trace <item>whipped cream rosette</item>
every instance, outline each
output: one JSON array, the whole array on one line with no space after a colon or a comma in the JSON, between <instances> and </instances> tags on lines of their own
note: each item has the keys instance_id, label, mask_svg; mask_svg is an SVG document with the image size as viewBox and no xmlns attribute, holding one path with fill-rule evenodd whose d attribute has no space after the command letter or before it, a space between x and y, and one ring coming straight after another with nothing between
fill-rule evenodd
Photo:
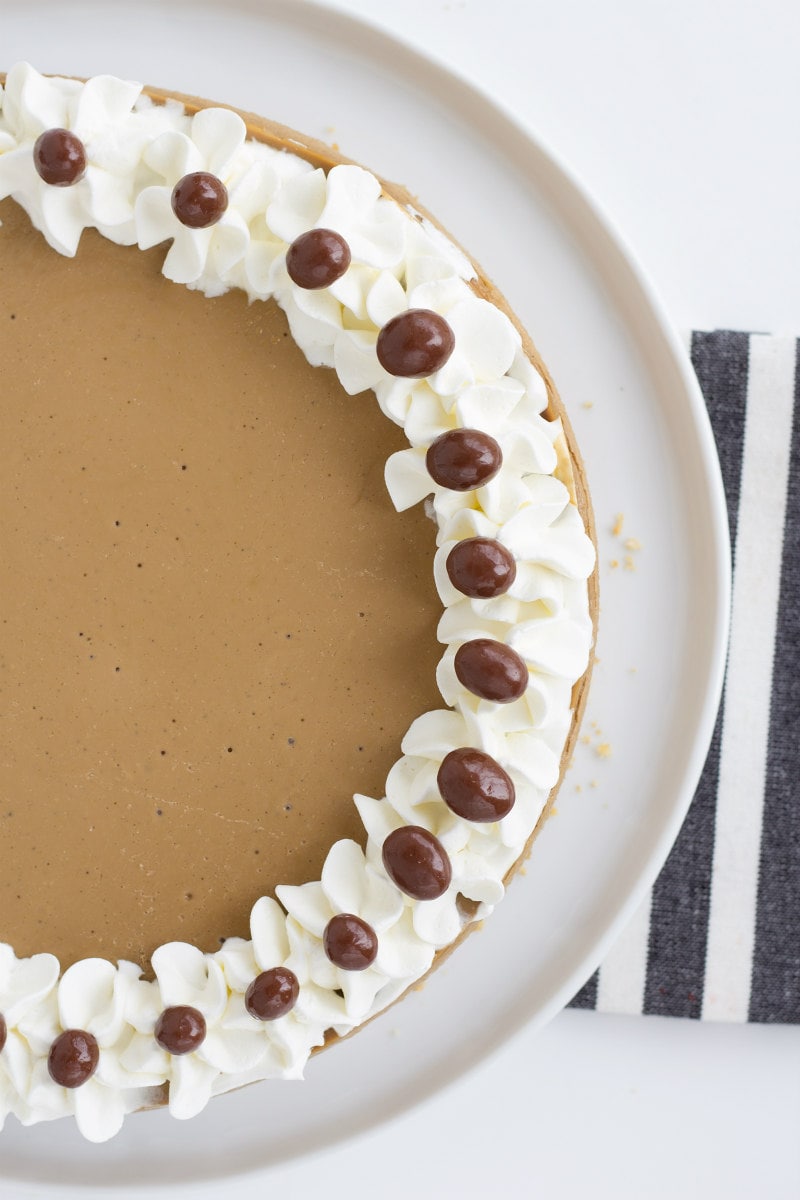
<instances>
[{"instance_id":1,"label":"whipped cream rosette","mask_svg":"<svg viewBox=\"0 0 800 1200\"><path fill-rule=\"evenodd\" d=\"M105 75L87 82L45 77L23 63L9 70L0 99L0 199L12 195L59 254L75 255L84 228L117 242L147 248L168 240L163 274L211 297L239 288L254 302L276 299L309 364L333 369L348 394L371 388L385 416L403 428L409 445L386 463L386 486L397 510L424 502L437 530L431 566L443 608L437 636L444 647L437 676L444 707L418 716L406 734L382 797L356 796L364 840L333 843L318 881L282 887L255 902L248 938L229 938L214 955L178 941L154 953L150 979L133 963L83 959L62 973L50 953L17 960L10 946L0 945L0 1123L10 1112L25 1124L73 1113L84 1136L98 1142L115 1134L127 1112L165 1100L176 1118L192 1117L215 1094L266 1077L297 1078L311 1053L335 1035L346 1035L402 995L503 896L505 884L527 849L558 783L582 707L596 611L591 516L571 435L541 361L493 288L459 248L403 193L316 143L233 111L155 93Z\"/></svg>"}]
</instances>

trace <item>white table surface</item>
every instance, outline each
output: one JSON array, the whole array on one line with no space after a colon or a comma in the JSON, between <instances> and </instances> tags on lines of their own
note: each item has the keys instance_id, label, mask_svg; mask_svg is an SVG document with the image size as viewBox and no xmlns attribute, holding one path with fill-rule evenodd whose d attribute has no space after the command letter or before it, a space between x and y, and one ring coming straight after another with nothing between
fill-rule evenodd
<instances>
[{"instance_id":1,"label":"white table surface","mask_svg":"<svg viewBox=\"0 0 800 1200\"><path fill-rule=\"evenodd\" d=\"M678 328L723 327L800 333L800 135L799 7L790 0L649 0L402 0L334 0L333 7L369 19L459 71L503 104L561 158L590 190L646 266ZM485 1064L411 1113L358 1140L230 1187L239 1200L265 1196L349 1198L529 1196L626 1200L667 1197L783 1200L800 1197L800 1028L710 1025L669 1019L613 1017L568 1010L537 1034L523 1031Z\"/></svg>"}]
</instances>

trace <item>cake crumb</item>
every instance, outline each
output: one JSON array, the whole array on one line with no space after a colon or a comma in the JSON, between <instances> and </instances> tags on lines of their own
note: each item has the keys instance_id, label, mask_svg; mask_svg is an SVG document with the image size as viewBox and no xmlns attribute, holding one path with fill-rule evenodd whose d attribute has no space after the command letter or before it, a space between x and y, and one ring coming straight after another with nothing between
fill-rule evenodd
<instances>
[{"instance_id":1,"label":"cake crumb","mask_svg":"<svg viewBox=\"0 0 800 1200\"><path fill-rule=\"evenodd\" d=\"M582 786L583 785L577 784L575 786L575 791L579 793L583 791Z\"/></svg>"},{"instance_id":2,"label":"cake crumb","mask_svg":"<svg viewBox=\"0 0 800 1200\"><path fill-rule=\"evenodd\" d=\"M638 668L634 666L628 669L629 674L637 674L638 672Z\"/></svg>"},{"instance_id":3,"label":"cake crumb","mask_svg":"<svg viewBox=\"0 0 800 1200\"><path fill-rule=\"evenodd\" d=\"M598 757L605 759L611 758L612 750L610 743L606 742L602 742L596 748L596 753Z\"/></svg>"},{"instance_id":4,"label":"cake crumb","mask_svg":"<svg viewBox=\"0 0 800 1200\"><path fill-rule=\"evenodd\" d=\"M580 742L585 745L591 745L591 737L588 735L581 735Z\"/></svg>"},{"instance_id":5,"label":"cake crumb","mask_svg":"<svg viewBox=\"0 0 800 1200\"><path fill-rule=\"evenodd\" d=\"M595 788L595 790L598 786L598 782L595 778L590 781L590 787Z\"/></svg>"},{"instance_id":6,"label":"cake crumb","mask_svg":"<svg viewBox=\"0 0 800 1200\"><path fill-rule=\"evenodd\" d=\"M611 569L617 569L619 566L619 559L610 559L609 565Z\"/></svg>"},{"instance_id":7,"label":"cake crumb","mask_svg":"<svg viewBox=\"0 0 800 1200\"><path fill-rule=\"evenodd\" d=\"M633 572L637 569L632 555L628 554L624 558L624 569L627 571Z\"/></svg>"},{"instance_id":8,"label":"cake crumb","mask_svg":"<svg viewBox=\"0 0 800 1200\"><path fill-rule=\"evenodd\" d=\"M588 402L583 402L582 407L583 409L588 410L592 409L594 406L594 402L590 401L586 401Z\"/></svg>"},{"instance_id":9,"label":"cake crumb","mask_svg":"<svg viewBox=\"0 0 800 1200\"><path fill-rule=\"evenodd\" d=\"M613 536L618 537L621 535L624 522L624 513L618 513L615 518L615 520L611 531Z\"/></svg>"},{"instance_id":10,"label":"cake crumb","mask_svg":"<svg viewBox=\"0 0 800 1200\"><path fill-rule=\"evenodd\" d=\"M626 550L635 552L642 549L642 545L638 538L630 537L624 540L624 546Z\"/></svg>"}]
</instances>

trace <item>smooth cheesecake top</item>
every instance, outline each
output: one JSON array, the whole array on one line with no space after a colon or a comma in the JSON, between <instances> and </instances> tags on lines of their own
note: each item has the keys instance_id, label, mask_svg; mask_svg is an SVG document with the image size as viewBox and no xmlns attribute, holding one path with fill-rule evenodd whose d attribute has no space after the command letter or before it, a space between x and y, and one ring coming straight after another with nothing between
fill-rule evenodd
<instances>
[{"instance_id":1,"label":"smooth cheesecake top","mask_svg":"<svg viewBox=\"0 0 800 1200\"><path fill-rule=\"evenodd\" d=\"M383 464L405 442L368 395L346 396L332 371L309 367L273 301L251 305L235 290L213 301L162 278L163 251L119 247L87 231L75 260L55 255L12 201L0 204L0 354L3 364L4 469L0 475L4 596L0 636L0 712L2 716L2 799L0 803L0 937L22 954L51 950L65 965L92 954L146 963L156 945L179 938L213 951L223 936L247 935L250 906L277 885L317 878L330 844L343 837L363 838L352 792L380 795L403 734L414 717L437 704L435 625L441 611L430 572L436 530L420 509L396 514L385 491Z\"/></svg>"}]
</instances>

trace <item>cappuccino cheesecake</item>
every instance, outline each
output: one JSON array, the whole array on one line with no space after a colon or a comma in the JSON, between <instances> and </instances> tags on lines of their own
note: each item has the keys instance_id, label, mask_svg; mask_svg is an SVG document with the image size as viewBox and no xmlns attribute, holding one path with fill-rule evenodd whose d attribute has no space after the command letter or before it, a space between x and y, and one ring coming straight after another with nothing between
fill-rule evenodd
<instances>
[{"instance_id":1,"label":"cappuccino cheesecake","mask_svg":"<svg viewBox=\"0 0 800 1200\"><path fill-rule=\"evenodd\" d=\"M592 518L580 460L562 405L533 344L488 278L411 196L315 141L258 117L112 78L47 78L24 63L9 69L0 98L0 351L5 370L2 556L6 582L0 640L3 764L0 807L0 1109L27 1124L71 1114L89 1140L113 1137L128 1112L163 1103L179 1119L199 1112L213 1095L263 1078L299 1078L311 1053L359 1028L425 976L499 900L552 804L584 706L597 603Z\"/></svg>"}]
</instances>

